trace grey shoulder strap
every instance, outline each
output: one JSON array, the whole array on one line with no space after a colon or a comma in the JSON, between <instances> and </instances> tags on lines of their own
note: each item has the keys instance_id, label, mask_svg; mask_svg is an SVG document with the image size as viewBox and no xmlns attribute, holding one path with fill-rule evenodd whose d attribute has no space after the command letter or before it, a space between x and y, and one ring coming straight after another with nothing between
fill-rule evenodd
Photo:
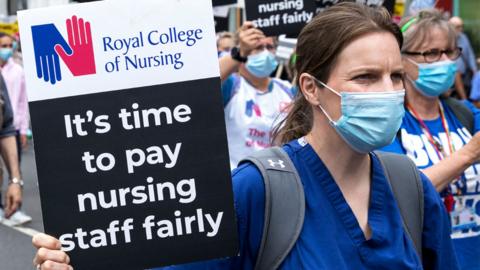
<instances>
[{"instance_id":1,"label":"grey shoulder strap","mask_svg":"<svg viewBox=\"0 0 480 270\"><path fill-rule=\"evenodd\" d=\"M263 176L265 187L265 208L263 232L262 238L254 270L266 270L277 269L292 249L302 230L305 210L304 190L298 174L294 166L287 153L281 147L275 147L256 152L239 163L250 162L256 166Z\"/></svg>"},{"instance_id":2,"label":"grey shoulder strap","mask_svg":"<svg viewBox=\"0 0 480 270\"><path fill-rule=\"evenodd\" d=\"M423 185L417 167L407 156L396 154L376 151L375 153L378 157L383 167L387 179L392 189L394 196L399 207L403 222L404 229L413 241L415 248L420 259L422 259L422 240L424 209L424 204Z\"/></svg>"},{"instance_id":3,"label":"grey shoulder strap","mask_svg":"<svg viewBox=\"0 0 480 270\"><path fill-rule=\"evenodd\" d=\"M474 118L473 113L465 104L458 100L454 98L449 97L444 99L445 102L453 112L454 114L463 126L473 135L474 133Z\"/></svg>"}]
</instances>

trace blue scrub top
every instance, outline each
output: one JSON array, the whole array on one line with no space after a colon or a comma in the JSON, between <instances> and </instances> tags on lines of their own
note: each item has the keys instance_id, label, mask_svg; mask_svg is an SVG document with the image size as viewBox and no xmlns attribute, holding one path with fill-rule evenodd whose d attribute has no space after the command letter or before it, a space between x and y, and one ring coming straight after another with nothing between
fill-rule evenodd
<instances>
[{"instance_id":1,"label":"blue scrub top","mask_svg":"<svg viewBox=\"0 0 480 270\"><path fill-rule=\"evenodd\" d=\"M335 181L322 161L310 145L295 140L284 146L298 171L305 189L306 210L303 229L294 247L279 269L422 269L422 264L417 256L412 242L403 230L400 213L377 157L372 153L372 183L368 222L372 231L372 239L366 240L351 209L347 203ZM264 184L260 172L252 164L244 164L233 172L233 185L240 243L240 255L235 257L179 266L166 267L160 269L253 269L259 248L262 234L264 218ZM423 268L428 269L458 269L449 235L450 225L442 201L428 179L422 173L425 201L425 214L423 238Z\"/></svg>"},{"instance_id":2,"label":"blue scrub top","mask_svg":"<svg viewBox=\"0 0 480 270\"><path fill-rule=\"evenodd\" d=\"M450 185L450 189L454 199L454 206L450 215L452 227L452 238L460 269L465 270L480 270L480 163L476 163L466 169L459 180ZM409 111L406 111L400 128L399 135L392 144L381 150L405 154L412 159L419 169L423 169L438 163L441 159L423 132L419 123ZM449 130L454 149L458 150L470 141L472 135L460 122L449 107L442 101ZM440 117L436 119L424 121L434 138L440 142L446 148L448 148L448 141L445 130ZM480 130L480 111L474 107L471 103L467 102L464 104L472 111L474 118L474 134ZM445 191L440 194L445 197Z\"/></svg>"}]
</instances>

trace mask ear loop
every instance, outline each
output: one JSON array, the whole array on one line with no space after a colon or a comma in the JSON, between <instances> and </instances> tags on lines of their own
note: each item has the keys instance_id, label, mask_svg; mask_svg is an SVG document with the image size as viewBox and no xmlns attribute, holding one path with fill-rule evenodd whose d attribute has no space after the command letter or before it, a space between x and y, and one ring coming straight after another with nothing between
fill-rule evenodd
<instances>
[{"instance_id":1,"label":"mask ear loop","mask_svg":"<svg viewBox=\"0 0 480 270\"><path fill-rule=\"evenodd\" d=\"M335 125L336 123L329 115L321 105L319 104L318 106L320 109L322 111L329 121L329 122L331 125Z\"/></svg>"},{"instance_id":2,"label":"mask ear loop","mask_svg":"<svg viewBox=\"0 0 480 270\"><path fill-rule=\"evenodd\" d=\"M416 88L415 84L415 80L414 80L406 73L405 72L405 76L407 80L409 80L412 85ZM408 61L413 64L418 68L419 66L419 64L413 60L408 57L405 57L407 61Z\"/></svg>"},{"instance_id":3,"label":"mask ear loop","mask_svg":"<svg viewBox=\"0 0 480 270\"><path fill-rule=\"evenodd\" d=\"M313 76L311 74L310 76L314 81L315 82L326 88L334 93L340 97L342 96L336 91ZM323 107L319 104L318 106L320 109L322 111L329 121L329 122L331 125L335 125L336 123L329 115Z\"/></svg>"},{"instance_id":4,"label":"mask ear loop","mask_svg":"<svg viewBox=\"0 0 480 270\"><path fill-rule=\"evenodd\" d=\"M326 88L334 93L338 96L341 97L341 94L339 93L335 90L330 87L313 76L311 75L309 76L317 83Z\"/></svg>"},{"instance_id":5,"label":"mask ear loop","mask_svg":"<svg viewBox=\"0 0 480 270\"><path fill-rule=\"evenodd\" d=\"M415 65L415 66L419 67L419 64L413 60L408 57L405 57L407 60L408 61Z\"/></svg>"}]
</instances>

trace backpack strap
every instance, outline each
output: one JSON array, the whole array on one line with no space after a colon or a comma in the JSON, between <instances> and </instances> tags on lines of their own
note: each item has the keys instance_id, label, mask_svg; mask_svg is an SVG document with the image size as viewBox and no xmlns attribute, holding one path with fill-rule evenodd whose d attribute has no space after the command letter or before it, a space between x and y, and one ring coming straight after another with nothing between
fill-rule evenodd
<instances>
[{"instance_id":1,"label":"backpack strap","mask_svg":"<svg viewBox=\"0 0 480 270\"><path fill-rule=\"evenodd\" d=\"M399 208L403 223L404 229L412 241L419 257L422 261L422 239L424 212L424 201L423 186L418 169L411 159L404 155L375 151L375 152L381 163L390 186Z\"/></svg>"},{"instance_id":2,"label":"backpack strap","mask_svg":"<svg viewBox=\"0 0 480 270\"><path fill-rule=\"evenodd\" d=\"M452 110L454 114L463 126L473 135L474 133L474 116L472 111L462 102L454 98L450 97L443 99L448 107Z\"/></svg>"},{"instance_id":3,"label":"backpack strap","mask_svg":"<svg viewBox=\"0 0 480 270\"><path fill-rule=\"evenodd\" d=\"M264 180L265 188L265 208L263 232L260 246L254 270L266 270L277 269L291 250L296 242L301 232L303 225L305 210L305 202L303 186L300 180L298 173L288 155L281 147L274 147L258 151L241 161L240 163L249 162L253 163L261 173Z\"/></svg>"}]
</instances>

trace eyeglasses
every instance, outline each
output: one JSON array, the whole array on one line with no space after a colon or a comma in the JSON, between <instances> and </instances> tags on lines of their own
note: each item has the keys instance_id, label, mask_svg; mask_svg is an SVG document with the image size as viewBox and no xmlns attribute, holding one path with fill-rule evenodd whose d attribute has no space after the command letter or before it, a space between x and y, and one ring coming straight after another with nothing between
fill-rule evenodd
<instances>
[{"instance_id":1,"label":"eyeglasses","mask_svg":"<svg viewBox=\"0 0 480 270\"><path fill-rule=\"evenodd\" d=\"M462 48L458 47L457 48L444 50L434 49L423 52L414 52L404 51L401 53L408 55L422 55L424 58L425 62L430 63L438 61L442 56L444 54L451 60L455 60L459 57L460 57L462 50Z\"/></svg>"}]
</instances>

